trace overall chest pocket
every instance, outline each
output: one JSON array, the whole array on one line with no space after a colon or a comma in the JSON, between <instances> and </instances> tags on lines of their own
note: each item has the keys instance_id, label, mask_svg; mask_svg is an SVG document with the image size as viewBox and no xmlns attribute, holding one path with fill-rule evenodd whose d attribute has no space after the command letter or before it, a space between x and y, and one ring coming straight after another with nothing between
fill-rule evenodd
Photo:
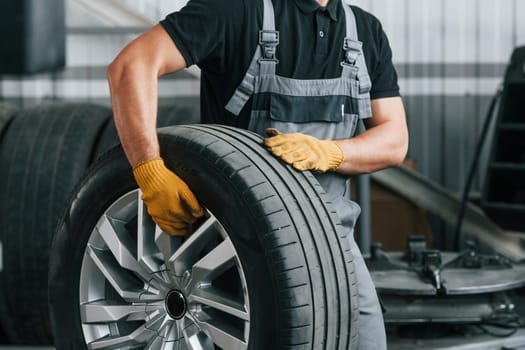
<instances>
[{"instance_id":1,"label":"overall chest pocket","mask_svg":"<svg viewBox=\"0 0 525 350\"><path fill-rule=\"evenodd\" d=\"M295 96L272 94L265 95L267 110L260 110L252 112L250 124L250 129L264 136L266 128L273 127L285 133L299 132L311 135L321 139L340 139L352 137L355 133L359 115L347 112L347 106L352 103L351 99L345 96Z\"/></svg>"},{"instance_id":2,"label":"overall chest pocket","mask_svg":"<svg viewBox=\"0 0 525 350\"><path fill-rule=\"evenodd\" d=\"M336 139L349 138L354 135L358 119L359 104L358 99L358 85L356 81L344 79L306 80L298 80L274 76L263 76L258 79L258 90L255 95L250 125L250 129L263 135L267 127L273 127L283 132L302 132L322 139L331 138Z\"/></svg>"}]
</instances>

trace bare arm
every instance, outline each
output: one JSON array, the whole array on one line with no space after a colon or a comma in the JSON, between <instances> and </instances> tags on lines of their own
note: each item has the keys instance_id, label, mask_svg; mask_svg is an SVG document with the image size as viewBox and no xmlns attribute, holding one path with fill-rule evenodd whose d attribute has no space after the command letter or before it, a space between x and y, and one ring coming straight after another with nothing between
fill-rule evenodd
<instances>
[{"instance_id":1,"label":"bare arm","mask_svg":"<svg viewBox=\"0 0 525 350\"><path fill-rule=\"evenodd\" d=\"M366 173L401 164L405 158L408 147L408 132L406 122L405 112L402 101L400 97L392 97L372 100L372 109L373 117L365 121L367 131L351 139L341 140L337 141L344 153L344 159L337 171L343 173L349 174L358 173Z\"/></svg>"},{"instance_id":2,"label":"bare arm","mask_svg":"<svg viewBox=\"0 0 525 350\"><path fill-rule=\"evenodd\" d=\"M126 155L132 166L149 159L159 157L159 148L156 130L156 120L158 93L158 78L162 75L180 70L186 67L186 63L182 55L162 26L156 25L150 30L143 34L126 46L109 66L107 71L115 123Z\"/></svg>"}]
</instances>

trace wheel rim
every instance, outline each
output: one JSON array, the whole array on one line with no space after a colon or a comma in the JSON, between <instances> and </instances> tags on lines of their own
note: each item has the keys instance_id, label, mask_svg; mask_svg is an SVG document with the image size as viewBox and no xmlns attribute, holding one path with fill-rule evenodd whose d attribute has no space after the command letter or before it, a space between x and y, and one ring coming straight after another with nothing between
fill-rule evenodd
<instances>
[{"instance_id":1,"label":"wheel rim","mask_svg":"<svg viewBox=\"0 0 525 350\"><path fill-rule=\"evenodd\" d=\"M201 350L218 349L229 350L246 349L249 337L250 314L247 284L240 260L226 230L207 208L205 218L192 226L190 238L171 237L161 232L148 215L139 191L135 190L119 198L102 216L93 230L86 247L81 269L79 291L80 313L84 338L88 349L152 349Z\"/></svg>"}]
</instances>

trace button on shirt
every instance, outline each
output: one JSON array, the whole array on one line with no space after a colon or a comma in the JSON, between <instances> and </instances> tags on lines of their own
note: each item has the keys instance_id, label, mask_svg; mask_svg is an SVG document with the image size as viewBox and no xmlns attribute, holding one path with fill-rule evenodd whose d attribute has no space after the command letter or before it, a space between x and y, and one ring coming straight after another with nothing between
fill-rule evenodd
<instances>
[{"instance_id":1,"label":"button on shirt","mask_svg":"<svg viewBox=\"0 0 525 350\"><path fill-rule=\"evenodd\" d=\"M331 20L328 15L328 11L324 9L317 9L315 19L316 29L318 34L316 40L315 48L315 52L316 60L320 60L325 58L328 53L328 44L330 41L328 34L329 23Z\"/></svg>"},{"instance_id":2,"label":"button on shirt","mask_svg":"<svg viewBox=\"0 0 525 350\"><path fill-rule=\"evenodd\" d=\"M301 11L306 14L311 14L315 12L315 27L314 29L316 33L314 51L315 61L320 61L326 58L329 53L328 47L331 41L329 30L331 21L337 21L337 7L340 1L336 0L329 1L326 7L322 7L315 0L294 0L294 1Z\"/></svg>"}]
</instances>

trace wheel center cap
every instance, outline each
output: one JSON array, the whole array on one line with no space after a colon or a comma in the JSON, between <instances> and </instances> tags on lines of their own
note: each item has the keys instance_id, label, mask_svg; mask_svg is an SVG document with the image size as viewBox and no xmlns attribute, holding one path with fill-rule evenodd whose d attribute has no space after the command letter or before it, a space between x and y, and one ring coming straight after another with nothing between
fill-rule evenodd
<instances>
[{"instance_id":1,"label":"wheel center cap","mask_svg":"<svg viewBox=\"0 0 525 350\"><path fill-rule=\"evenodd\" d=\"M177 320L182 319L185 314L187 310L187 304L185 296L181 292L177 290L171 290L167 295L165 301L166 309L169 316Z\"/></svg>"}]
</instances>

